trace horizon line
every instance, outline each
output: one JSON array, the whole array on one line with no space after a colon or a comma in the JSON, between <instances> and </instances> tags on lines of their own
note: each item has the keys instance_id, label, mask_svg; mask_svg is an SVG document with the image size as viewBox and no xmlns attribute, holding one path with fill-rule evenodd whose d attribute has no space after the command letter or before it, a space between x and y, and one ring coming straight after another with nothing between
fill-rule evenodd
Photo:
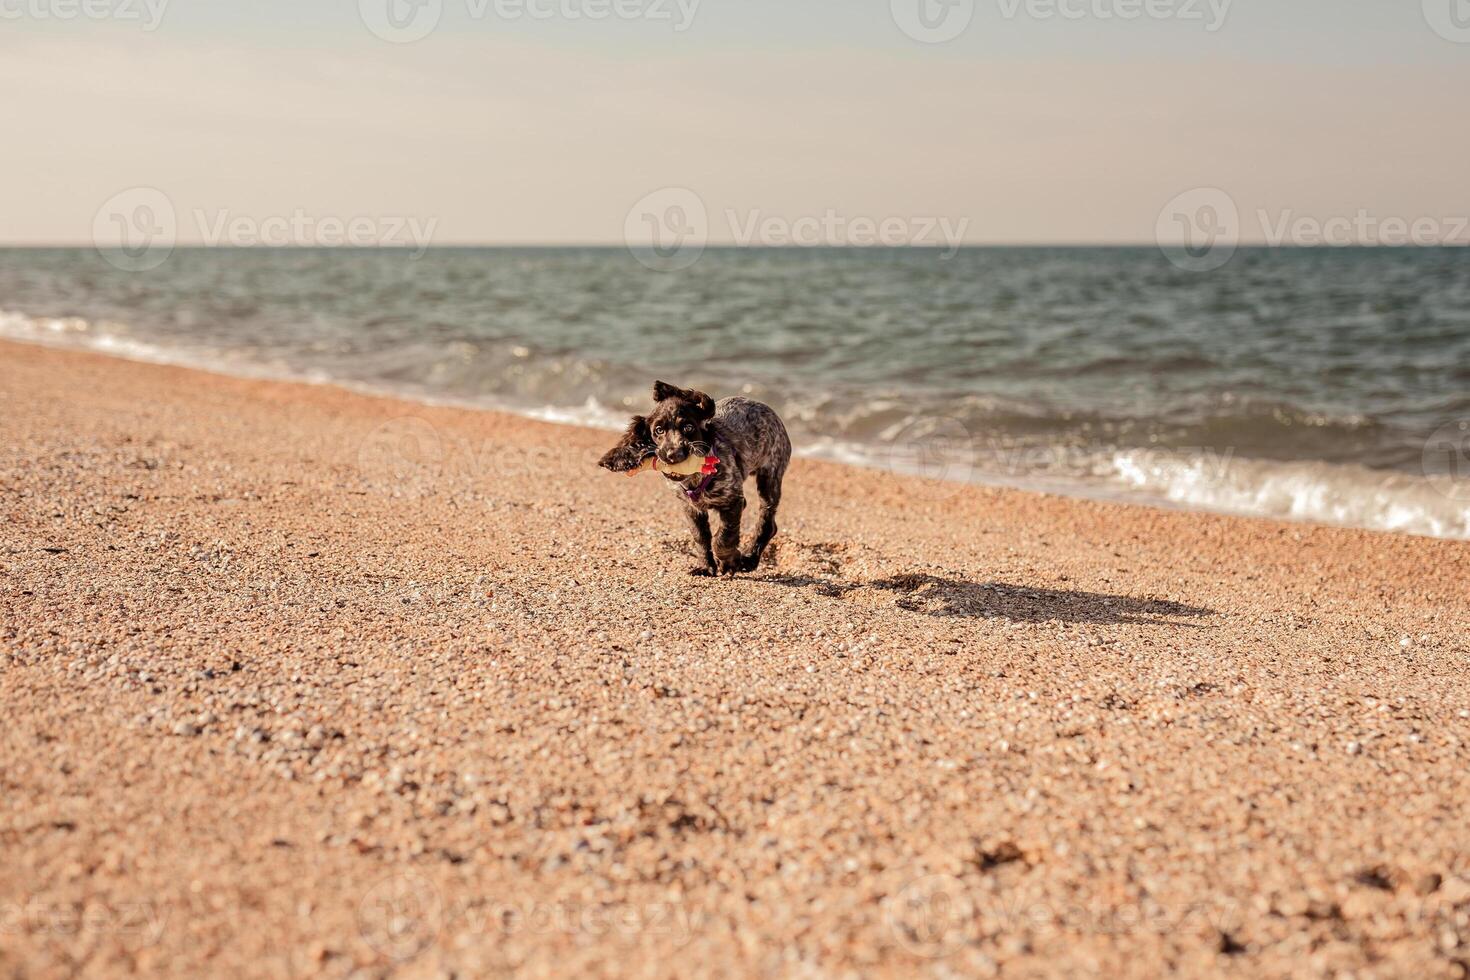
<instances>
[{"instance_id":1,"label":"horizon line","mask_svg":"<svg viewBox=\"0 0 1470 980\"><path fill-rule=\"evenodd\" d=\"M1114 241L990 242L963 243L958 245L913 243L890 245L825 244L807 245L791 243L773 244L708 243L699 247L704 251L783 251L804 252L827 251L958 251L983 249L1058 248L1146 248L1159 249L1180 247L1180 243L1160 243L1152 240ZM248 245L183 242L171 245L172 250L218 251L383 251L426 252L430 251L513 249L532 250L585 249L639 251L626 243L597 241L593 242L464 242L422 245L405 244L341 245L302 244L275 245L253 244ZM1333 243L1305 244L1294 242L1273 243L1263 240L1233 242L1234 249L1323 250L1470 248L1470 242L1449 241L1426 244L1407 242L1396 244L1354 242L1342 244ZM120 246L104 247L85 242L0 242L0 250L79 250L116 251Z\"/></svg>"}]
</instances>

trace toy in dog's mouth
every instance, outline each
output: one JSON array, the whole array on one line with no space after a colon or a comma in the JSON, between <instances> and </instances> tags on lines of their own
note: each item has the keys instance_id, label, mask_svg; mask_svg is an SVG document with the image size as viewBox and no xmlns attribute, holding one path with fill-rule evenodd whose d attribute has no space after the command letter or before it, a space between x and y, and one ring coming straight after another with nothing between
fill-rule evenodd
<instances>
[{"instance_id":1,"label":"toy in dog's mouth","mask_svg":"<svg viewBox=\"0 0 1470 980\"><path fill-rule=\"evenodd\" d=\"M708 475L714 473L720 461L717 456L689 456L678 464L665 463L652 454L643 459L637 467L626 472L631 477L643 472L657 472L676 477L685 477L697 475Z\"/></svg>"}]
</instances>

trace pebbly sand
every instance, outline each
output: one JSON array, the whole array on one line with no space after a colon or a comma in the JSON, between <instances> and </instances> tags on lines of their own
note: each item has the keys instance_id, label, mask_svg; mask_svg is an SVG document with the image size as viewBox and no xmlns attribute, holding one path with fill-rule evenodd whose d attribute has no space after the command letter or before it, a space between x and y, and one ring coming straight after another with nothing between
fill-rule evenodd
<instances>
[{"instance_id":1,"label":"pebbly sand","mask_svg":"<svg viewBox=\"0 0 1470 980\"><path fill-rule=\"evenodd\" d=\"M487 414L0 343L0 705L0 975L604 975L613 976L1324 975L1466 977L1470 964L1470 544L1068 500L798 461L788 477L777 566L735 581L689 580L682 520L654 477L618 478L592 468L612 435Z\"/></svg>"}]
</instances>

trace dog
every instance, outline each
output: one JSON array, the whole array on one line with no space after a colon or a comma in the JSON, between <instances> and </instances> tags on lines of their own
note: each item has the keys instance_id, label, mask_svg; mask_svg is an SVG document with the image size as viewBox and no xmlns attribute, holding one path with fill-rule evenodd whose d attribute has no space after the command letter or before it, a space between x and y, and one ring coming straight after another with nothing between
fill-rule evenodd
<instances>
[{"instance_id":1,"label":"dog","mask_svg":"<svg viewBox=\"0 0 1470 980\"><path fill-rule=\"evenodd\" d=\"M677 465L695 454L719 457L716 472L685 477L663 474L682 502L702 562L689 570L691 575L713 576L755 571L777 530L777 512L781 499L783 479L793 451L786 428L777 413L767 405L741 396L715 401L708 394L658 381L653 387L654 410L647 416L634 416L622 440L602 457L598 465L614 472L630 472L639 468L651 454L666 464ZM750 475L756 478L761 507L757 534L749 551L740 553L741 520L746 504L744 486ZM712 537L710 511L719 515L719 536Z\"/></svg>"}]
</instances>

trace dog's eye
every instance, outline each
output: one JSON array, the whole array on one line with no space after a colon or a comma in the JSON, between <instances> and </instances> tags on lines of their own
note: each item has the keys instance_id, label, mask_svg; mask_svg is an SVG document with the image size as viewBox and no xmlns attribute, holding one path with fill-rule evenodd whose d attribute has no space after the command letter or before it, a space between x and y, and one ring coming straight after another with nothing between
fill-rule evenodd
<instances>
[{"instance_id":1,"label":"dog's eye","mask_svg":"<svg viewBox=\"0 0 1470 980\"><path fill-rule=\"evenodd\" d=\"M665 431L665 426L659 425L654 427L653 432L655 436L662 435Z\"/></svg>"},{"instance_id":2,"label":"dog's eye","mask_svg":"<svg viewBox=\"0 0 1470 980\"><path fill-rule=\"evenodd\" d=\"M687 424L682 427L682 431L685 436L693 435L694 430L693 426Z\"/></svg>"}]
</instances>

